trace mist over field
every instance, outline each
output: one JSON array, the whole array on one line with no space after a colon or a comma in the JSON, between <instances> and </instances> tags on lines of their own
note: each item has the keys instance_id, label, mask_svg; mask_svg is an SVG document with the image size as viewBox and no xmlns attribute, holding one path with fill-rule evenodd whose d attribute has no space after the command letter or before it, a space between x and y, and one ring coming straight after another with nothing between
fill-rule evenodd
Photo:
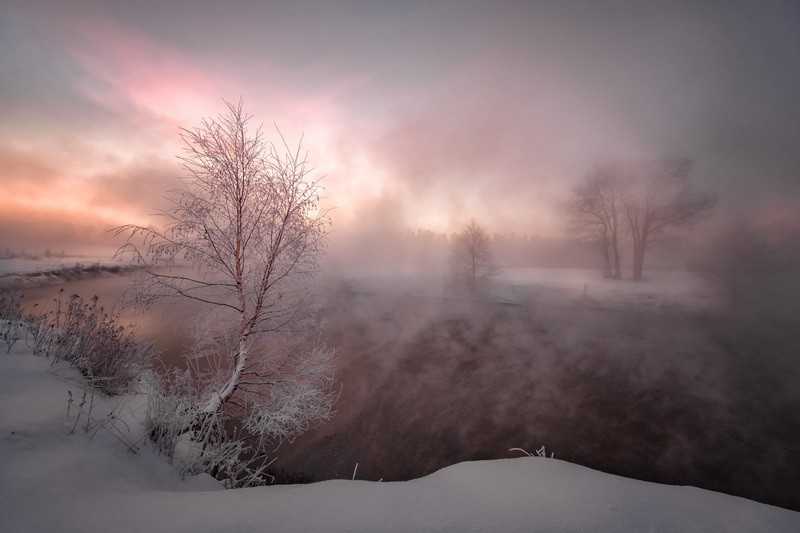
<instances>
[{"instance_id":1,"label":"mist over field","mask_svg":"<svg viewBox=\"0 0 800 533\"><path fill-rule=\"evenodd\" d=\"M338 395L334 419L277 448L275 466L289 479L305 481L350 478L357 464L358 479L393 481L417 478L457 462L515 457L510 448L537 449L543 445L558 458L621 476L678 485L693 485L797 510L799 415L796 300L776 299L731 311L713 285L692 272L652 271L644 282L603 280L597 270L505 268L479 298L467 298L447 292L444 271L421 274L408 265L405 271L374 271L321 280L325 295L322 336L341 351L335 364ZM198 310L180 304L143 313L128 309L123 316L139 324L141 337L154 341L167 365L185 365L182 355L191 343L190 318ZM65 288L82 294L97 293L111 303L129 286L130 277L70 282ZM53 302L57 285L24 291L28 304Z\"/></svg>"}]
</instances>

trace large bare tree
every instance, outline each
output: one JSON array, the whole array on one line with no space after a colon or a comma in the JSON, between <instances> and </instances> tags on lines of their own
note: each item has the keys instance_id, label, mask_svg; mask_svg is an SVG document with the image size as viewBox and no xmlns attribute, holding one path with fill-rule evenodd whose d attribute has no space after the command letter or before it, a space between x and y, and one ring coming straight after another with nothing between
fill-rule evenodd
<instances>
[{"instance_id":1,"label":"large bare tree","mask_svg":"<svg viewBox=\"0 0 800 533\"><path fill-rule=\"evenodd\" d=\"M265 140L260 127L252 131L240 100L237 105L226 101L227 112L214 119L204 119L198 128L181 130L186 152L180 159L185 170L181 188L171 192L172 208L158 213L164 223L160 226L122 226L116 232L128 235L128 241L119 253L130 252L145 266L135 290L135 302L146 305L165 297L191 301L207 311L207 317L194 349L193 376L181 386L175 383L164 385L164 394L185 392L173 417L172 403L163 400L154 411L152 436L174 441L187 433L200 447L200 466L226 478L244 475L229 468L233 453L255 455L265 444L289 438L330 416L334 398L331 392L334 350L319 342L315 311L318 301L309 281L318 270L318 260L324 249L329 222L326 211L319 208L319 181L309 179L310 168L299 144L293 151L282 138L278 146ZM230 427L241 428L248 439L254 439L260 446L233 446L230 441Z\"/></svg>"},{"instance_id":2,"label":"large bare tree","mask_svg":"<svg viewBox=\"0 0 800 533\"><path fill-rule=\"evenodd\" d=\"M452 282L457 286L466 287L470 293L475 294L486 281L498 273L498 268L494 260L489 236L473 218L458 234L454 235L451 241L451 248L449 262Z\"/></svg>"},{"instance_id":3,"label":"large bare tree","mask_svg":"<svg viewBox=\"0 0 800 533\"><path fill-rule=\"evenodd\" d=\"M619 241L624 218L621 199L623 188L623 182L618 161L600 164L578 184L572 189L570 197L566 204L566 210L569 217L572 231L579 236L599 243L603 252L604 278L621 279L622 275L620 262Z\"/></svg>"},{"instance_id":4,"label":"large bare tree","mask_svg":"<svg viewBox=\"0 0 800 533\"><path fill-rule=\"evenodd\" d=\"M669 227L691 226L699 220L711 214L717 199L712 195L696 191L692 188L689 178L693 165L693 160L685 158L664 157L660 159L650 160L628 161L625 165L625 191L621 198L632 241L633 267L633 281L642 280L645 253L653 238L660 235Z\"/></svg>"}]
</instances>

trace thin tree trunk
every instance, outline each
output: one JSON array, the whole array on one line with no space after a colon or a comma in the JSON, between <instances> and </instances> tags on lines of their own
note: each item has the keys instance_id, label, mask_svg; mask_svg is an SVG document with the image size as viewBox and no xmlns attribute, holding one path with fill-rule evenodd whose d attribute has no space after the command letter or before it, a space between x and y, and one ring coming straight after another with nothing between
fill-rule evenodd
<instances>
[{"instance_id":1,"label":"thin tree trunk","mask_svg":"<svg viewBox=\"0 0 800 533\"><path fill-rule=\"evenodd\" d=\"M201 412L208 414L218 411L222 406L238 388L240 379L246 365L249 349L249 344L245 333L240 338L238 352L236 358L236 366L233 372L223 388L211 398Z\"/></svg>"},{"instance_id":2,"label":"thin tree trunk","mask_svg":"<svg viewBox=\"0 0 800 533\"><path fill-rule=\"evenodd\" d=\"M637 248L634 252L633 275L633 281L640 281L642 278L642 257L639 249Z\"/></svg>"},{"instance_id":3,"label":"thin tree trunk","mask_svg":"<svg viewBox=\"0 0 800 533\"><path fill-rule=\"evenodd\" d=\"M646 242L646 238L643 233L640 238L634 240L633 261L633 281L640 281L643 277L643 266L645 254Z\"/></svg>"}]
</instances>

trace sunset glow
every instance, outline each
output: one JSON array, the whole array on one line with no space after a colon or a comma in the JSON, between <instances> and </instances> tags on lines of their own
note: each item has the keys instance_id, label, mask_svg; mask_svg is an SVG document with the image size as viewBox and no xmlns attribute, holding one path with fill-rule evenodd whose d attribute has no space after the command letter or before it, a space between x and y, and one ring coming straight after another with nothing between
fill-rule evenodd
<instances>
[{"instance_id":1,"label":"sunset glow","mask_svg":"<svg viewBox=\"0 0 800 533\"><path fill-rule=\"evenodd\" d=\"M1 245L41 247L62 240L61 234L33 221L43 219L96 229L119 223L146 223L181 174L179 127L192 128L223 110L222 100L241 98L269 139L278 142L276 125L292 146L301 139L325 187L325 205L331 207L337 232L371 224L403 230L429 229L448 233L474 217L492 231L559 236L565 229L559 208L567 192L596 162L612 157L691 156L698 162L696 179L737 207L756 195L764 205L797 203L800 163L794 146L798 138L797 69L786 69L800 49L796 10L751 13L753 4L726 9L675 7L658 14L634 7L603 9L587 3L585 17L553 5L506 3L492 7L451 2L403 4L343 2L282 6L197 7L179 2L165 6L87 1L77 6L12 1L0 9L2 59L2 123L0 127ZM113 243L98 230L92 234L111 247Z\"/></svg>"}]
</instances>

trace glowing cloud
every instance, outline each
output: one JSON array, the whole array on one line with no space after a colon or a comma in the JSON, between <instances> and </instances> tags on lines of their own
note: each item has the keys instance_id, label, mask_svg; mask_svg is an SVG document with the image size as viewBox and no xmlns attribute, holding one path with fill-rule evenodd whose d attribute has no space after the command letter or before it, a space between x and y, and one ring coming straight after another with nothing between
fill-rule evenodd
<instances>
[{"instance_id":1,"label":"glowing cloud","mask_svg":"<svg viewBox=\"0 0 800 533\"><path fill-rule=\"evenodd\" d=\"M209 109L215 109L219 94L226 94L230 90L206 74L187 57L164 43L110 20L94 21L90 24L80 24L76 32L82 39L68 50L69 55L85 69L86 76L76 82L76 88L93 101L127 115L134 115L143 112L173 124L194 121Z\"/></svg>"}]
</instances>

